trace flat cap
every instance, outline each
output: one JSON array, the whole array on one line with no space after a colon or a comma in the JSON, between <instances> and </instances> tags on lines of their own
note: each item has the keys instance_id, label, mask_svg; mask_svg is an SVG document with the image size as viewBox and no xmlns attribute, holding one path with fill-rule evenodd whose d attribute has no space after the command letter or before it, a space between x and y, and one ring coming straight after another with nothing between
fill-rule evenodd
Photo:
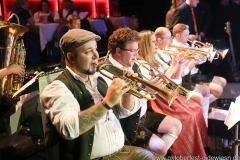
<instances>
[{"instance_id":1,"label":"flat cap","mask_svg":"<svg viewBox=\"0 0 240 160\"><path fill-rule=\"evenodd\" d=\"M88 42L89 41L95 39L97 41L98 41L102 38L101 37L89 31L81 29L72 29L70 30L64 34L60 40L59 45L62 50L64 53L70 51L70 48L76 45L81 45Z\"/></svg>"}]
</instances>

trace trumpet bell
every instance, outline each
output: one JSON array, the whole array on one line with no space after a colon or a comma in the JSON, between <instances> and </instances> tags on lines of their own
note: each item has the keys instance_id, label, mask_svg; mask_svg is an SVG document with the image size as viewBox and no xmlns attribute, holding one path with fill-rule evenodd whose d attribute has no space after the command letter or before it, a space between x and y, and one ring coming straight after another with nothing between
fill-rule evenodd
<instances>
[{"instance_id":1,"label":"trumpet bell","mask_svg":"<svg viewBox=\"0 0 240 160\"><path fill-rule=\"evenodd\" d=\"M221 58L224 59L229 50L230 49L227 49L223 50L217 50L217 53L221 55L219 56L223 57Z\"/></svg>"},{"instance_id":2,"label":"trumpet bell","mask_svg":"<svg viewBox=\"0 0 240 160\"><path fill-rule=\"evenodd\" d=\"M179 94L177 89L172 91L171 92L173 93L169 94L171 96L167 97L168 101L168 106L171 106L173 102L178 96Z\"/></svg>"},{"instance_id":3,"label":"trumpet bell","mask_svg":"<svg viewBox=\"0 0 240 160\"><path fill-rule=\"evenodd\" d=\"M214 58L208 61L212 62L211 61L211 60L216 59L218 59L219 55L223 58L221 59L224 59L226 55L227 54L229 49L225 49L225 50L218 49L214 47L213 46L212 44L210 47L211 49L212 47L214 52L215 50L218 55L217 58ZM193 47L198 46L204 46L205 44L203 42L197 41L196 40L192 41L189 40L188 42L192 44Z\"/></svg>"}]
</instances>

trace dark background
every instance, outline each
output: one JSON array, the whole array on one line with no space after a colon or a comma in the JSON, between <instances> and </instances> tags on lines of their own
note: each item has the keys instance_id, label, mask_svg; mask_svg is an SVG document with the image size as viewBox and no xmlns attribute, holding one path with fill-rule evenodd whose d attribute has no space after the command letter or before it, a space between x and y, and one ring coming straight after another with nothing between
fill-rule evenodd
<instances>
[{"instance_id":1,"label":"dark background","mask_svg":"<svg viewBox=\"0 0 240 160\"><path fill-rule=\"evenodd\" d=\"M121 13L121 15L129 16L136 15L139 19L139 30L149 29L154 31L157 27L164 26L165 26L165 16L171 5L171 0L119 0L119 10ZM220 0L203 0L201 1L208 3L212 14L212 21L213 21L215 14L216 10L220 5ZM211 28L213 27L210 27L208 36L209 35L211 38Z\"/></svg>"}]
</instances>

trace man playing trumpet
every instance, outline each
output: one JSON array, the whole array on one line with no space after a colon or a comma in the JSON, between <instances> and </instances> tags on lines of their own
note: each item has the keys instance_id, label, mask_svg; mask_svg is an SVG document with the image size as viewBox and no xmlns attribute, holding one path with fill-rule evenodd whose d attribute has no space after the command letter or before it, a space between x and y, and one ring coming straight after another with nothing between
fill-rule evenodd
<instances>
[{"instance_id":1,"label":"man playing trumpet","mask_svg":"<svg viewBox=\"0 0 240 160\"><path fill-rule=\"evenodd\" d=\"M210 98L210 103L217 99L217 98L221 96L224 86L225 88L226 82L225 78L217 76L213 76L208 78L209 79L204 79L204 76L201 77L201 79L197 79L193 76L191 76L191 80L193 83L208 82L209 84L210 91L212 95ZM184 38L184 35L189 35L189 33L188 26L184 24L177 24L173 29L173 34L174 38L173 40L173 44L178 45L184 45L188 46L188 42L187 44L188 39ZM193 75L197 73L199 74L199 71L196 65L203 63L206 61L206 57L203 57L199 63L199 61L195 63L196 64L187 68L187 69L191 75ZM185 71L183 76L184 76L188 73ZM208 46L209 46L209 44L205 45Z\"/></svg>"},{"instance_id":2,"label":"man playing trumpet","mask_svg":"<svg viewBox=\"0 0 240 160\"><path fill-rule=\"evenodd\" d=\"M97 50L97 45L96 41L101 39L100 37L88 31L80 29L71 29L61 39L59 44L65 58L66 69L61 75L45 88L41 96L41 104L49 122L50 131L49 128L46 133L49 159L71 160L110 159L147 159L149 160L161 158L160 156L139 147L129 146L124 145L124 135L123 130L118 120L119 114L124 114L126 117L134 113L134 109L140 107L141 103L130 94L125 94L131 88L127 82L119 78L115 78L109 86L106 83L102 78L95 74L99 57ZM123 75L134 76L133 72L125 70Z\"/></svg>"},{"instance_id":3,"label":"man playing trumpet","mask_svg":"<svg viewBox=\"0 0 240 160\"><path fill-rule=\"evenodd\" d=\"M188 78L188 83L183 84L187 89L191 89L192 86L191 83L195 83L206 82L209 84L205 85L195 85L195 91L201 93L203 97L201 103L203 111L203 114L205 118L206 123L207 125L207 120L208 114L209 104L216 100L222 93L223 89L223 88L226 84L226 80L224 78L216 76L208 77L208 81L206 78L204 79L200 79L195 76L190 77L192 78ZM173 27L173 34L174 38L172 44L173 44L180 47L188 47L187 41L188 42L189 33L188 26L184 24L178 24ZM183 69L182 76L191 75L197 75L198 71L198 70L195 66L198 64L203 63L206 61L206 57L202 56L198 56L199 58L200 59L187 60L184 66L185 68ZM171 58L169 55L162 53L160 53L161 58L167 62L171 62ZM207 76L203 76L201 77L206 77Z\"/></svg>"},{"instance_id":4,"label":"man playing trumpet","mask_svg":"<svg viewBox=\"0 0 240 160\"><path fill-rule=\"evenodd\" d=\"M120 120L123 128L130 128L126 135L132 145L139 145L144 147L161 155L166 155L167 151L172 145L177 138L181 131L182 126L180 121L177 119L167 115L156 113L151 111L147 111L147 104L145 99L141 99L143 105L142 105L140 109L131 117L139 117L135 121L125 118ZM109 37L109 41L108 46L110 53L109 57L105 63L109 63L119 68L123 68L132 69L137 73L137 65L134 63L137 59L137 55L139 48L138 44L140 40L139 33L135 31L128 28L121 28L113 32L113 34ZM110 83L109 79L105 79L106 81ZM159 138L158 134L161 134L161 138ZM131 137L136 136L135 140ZM159 82L155 82L156 85ZM136 126L138 128L136 131ZM127 94L122 95L126 96ZM125 116L121 115L123 117Z\"/></svg>"}]
</instances>

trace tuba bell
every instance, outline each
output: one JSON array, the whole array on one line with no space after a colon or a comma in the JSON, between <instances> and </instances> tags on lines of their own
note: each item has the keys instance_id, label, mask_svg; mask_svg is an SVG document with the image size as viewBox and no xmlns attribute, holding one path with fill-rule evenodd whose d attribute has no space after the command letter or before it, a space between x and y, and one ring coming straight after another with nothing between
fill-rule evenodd
<instances>
[{"instance_id":1,"label":"tuba bell","mask_svg":"<svg viewBox=\"0 0 240 160\"><path fill-rule=\"evenodd\" d=\"M20 37L23 36L24 33L28 31L28 28L25 27L18 24L7 22L14 16L16 16L19 24L19 20L17 15L16 14L12 14L8 19L7 21L0 21L0 69L6 68L8 66L12 64L23 65L25 68L25 60L26 54L23 41ZM25 77L19 77L21 76L15 74L11 74L0 79L1 88L0 91L0 102L1 106L8 105L15 105L16 103L19 99L17 96L13 98L14 93L19 90L22 86L24 78Z\"/></svg>"}]
</instances>

